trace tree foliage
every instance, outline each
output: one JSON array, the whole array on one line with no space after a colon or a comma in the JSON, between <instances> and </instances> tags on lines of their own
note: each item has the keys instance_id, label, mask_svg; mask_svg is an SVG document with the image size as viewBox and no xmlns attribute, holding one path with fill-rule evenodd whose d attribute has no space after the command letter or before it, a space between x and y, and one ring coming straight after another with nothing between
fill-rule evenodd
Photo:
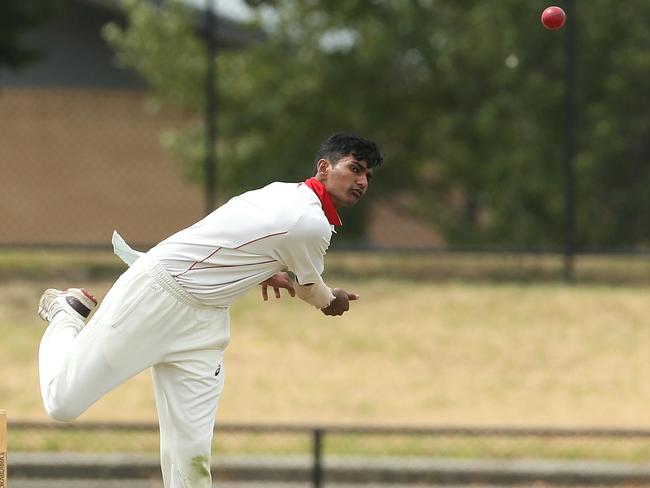
<instances>
[{"instance_id":1,"label":"tree foliage","mask_svg":"<svg viewBox=\"0 0 650 488\"><path fill-rule=\"evenodd\" d=\"M542 0L489 2L478 0L248 0L265 17L256 20L269 31L268 42L242 50L224 51L218 56L220 189L229 194L279 179L296 180L310 175L315 148L328 134L340 130L353 130L379 141L387 160L374 182L370 197L386 199L436 226L452 245L497 244L541 247L559 245L563 237L562 167L564 119L563 32L548 32L541 27L538 16L546 5ZM650 126L647 76L650 66L650 2L633 0L614 5L603 0L578 5L577 115L578 244L582 246L629 246L650 244ZM162 10L131 0L128 4L131 22L127 30L112 26L106 31L124 63L142 72L162 97L199 114L203 103L204 50L193 32L191 11L174 3ZM170 147L179 155L189 176L201 179L202 134L200 127L168 136Z\"/></svg>"}]
</instances>

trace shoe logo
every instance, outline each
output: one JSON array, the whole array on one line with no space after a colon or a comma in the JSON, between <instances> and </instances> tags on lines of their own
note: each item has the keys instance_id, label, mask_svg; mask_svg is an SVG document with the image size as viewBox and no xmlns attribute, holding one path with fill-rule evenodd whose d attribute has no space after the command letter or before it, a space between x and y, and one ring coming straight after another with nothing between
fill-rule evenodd
<instances>
[{"instance_id":1,"label":"shoe logo","mask_svg":"<svg viewBox=\"0 0 650 488\"><path fill-rule=\"evenodd\" d=\"M216 370L214 375L215 377L218 376L221 370L221 365L219 365Z\"/></svg>"}]
</instances>

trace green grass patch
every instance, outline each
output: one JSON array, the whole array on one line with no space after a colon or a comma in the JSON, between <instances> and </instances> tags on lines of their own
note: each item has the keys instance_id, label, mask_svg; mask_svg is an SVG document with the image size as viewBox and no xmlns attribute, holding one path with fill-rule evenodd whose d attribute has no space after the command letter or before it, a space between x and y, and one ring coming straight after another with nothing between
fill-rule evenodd
<instances>
[{"instance_id":1,"label":"green grass patch","mask_svg":"<svg viewBox=\"0 0 650 488\"><path fill-rule=\"evenodd\" d=\"M647 439L637 438L542 437L526 436L522 437L490 436L485 437L436 435L324 433L323 452L325 456L360 457L406 457L471 459L476 458L509 459L533 458L537 459L598 460L641 463L650 461L650 444ZM21 429L11 431L10 442L13 451L57 452L128 453L156 454L159 448L157 431L115 431L100 429L91 431L70 429L58 430ZM270 455L275 456L307 456L313 454L313 439L309 433L288 433L229 431L223 432L217 431L213 443L213 451L216 456Z\"/></svg>"}]
</instances>

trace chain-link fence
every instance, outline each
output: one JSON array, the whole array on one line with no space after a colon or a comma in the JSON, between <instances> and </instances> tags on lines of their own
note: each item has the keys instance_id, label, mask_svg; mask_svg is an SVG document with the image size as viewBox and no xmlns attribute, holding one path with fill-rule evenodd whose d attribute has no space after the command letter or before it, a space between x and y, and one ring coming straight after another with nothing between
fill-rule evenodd
<instances>
[{"instance_id":1,"label":"chain-link fence","mask_svg":"<svg viewBox=\"0 0 650 488\"><path fill-rule=\"evenodd\" d=\"M159 110L148 102L149 92L134 90L0 87L0 115L4 121L0 147L0 163L3 185L0 194L0 246L39 247L108 247L112 231L116 228L132 242L148 246L197 221L205 212L205 190L200 183L189 181L177 161L160 141L167 130L179 128L188 122L186 117L172 110ZM448 248L445 237L429 223L419 219L388 201L380 199L372 203L364 239L351 245L361 249L392 249L425 250ZM471 247L472 251L526 250L525 246L515 245L509 246L480 245ZM550 251L561 252L560 246Z\"/></svg>"},{"instance_id":2,"label":"chain-link fence","mask_svg":"<svg viewBox=\"0 0 650 488\"><path fill-rule=\"evenodd\" d=\"M445 427L441 428L281 425L220 424L215 430L213 470L216 480L263 482L304 482L316 487L328 483L476 484L480 483L507 484L540 482L552 484L650 484L650 430ZM158 430L156 424L75 423L63 424L15 421L9 423L10 471L16 479L105 478L155 478L158 474Z\"/></svg>"},{"instance_id":3,"label":"chain-link fence","mask_svg":"<svg viewBox=\"0 0 650 488\"><path fill-rule=\"evenodd\" d=\"M152 245L203 217L205 196L201 185L189 182L170 153L164 149L160 140L165 131L179 126L186 122L181 115L170 110L159 112L147 110L147 92L103 89L89 90L13 88L3 90L0 99L1 113L5 120L0 153L3 175L3 190L0 194L0 228L0 246L66 246L83 247L108 246L113 229L118 228L131 242ZM427 225L385 203L378 203L371 213L366 244L378 247L432 248L442 244L442 238Z\"/></svg>"},{"instance_id":4,"label":"chain-link fence","mask_svg":"<svg viewBox=\"0 0 650 488\"><path fill-rule=\"evenodd\" d=\"M129 13L115 1L68 0L55 16L25 31L25 44L41 56L21 70L0 72L0 118L4 122L0 142L0 165L3 183L0 195L0 246L106 246L115 226L132 242L150 246L202 217L211 192L199 183L190 183L175 157L160 144L164 132L209 120L213 130L195 132L191 159L199 161L203 152L214 155L214 145L205 141L215 135L216 122L229 108L228 103L210 104L216 93L229 93L217 72L215 85L195 74L192 85L180 84L177 89L202 93L190 110L192 115L158 107L147 98L151 95L136 66L117 68L116 53L128 58L115 44L106 42L105 25L123 26L129 23ZM497 212L490 204L502 189L519 187L530 178L548 186L528 194L514 192L508 208L527 208L537 216L524 212L515 213L522 233L534 231L539 238L518 236L510 247L530 249L546 235L546 250L554 243L555 251L571 253L584 248L648 250L647 203L643 191L631 187L647 178L647 151L641 122L641 139L617 139L616 144L627 149L617 154L618 164L606 164L605 169L620 167L620 176L610 178L612 194L602 197L619 206L603 210L593 196L602 192L599 186L580 188L599 175L587 173L582 184L579 173L551 165L535 163L531 177L518 181L512 168L495 166L493 173L504 173L503 185L483 186L491 173L478 171L484 166L474 151L466 152L461 166L446 176L441 167L452 164L453 158L437 166L428 146L407 157L420 161L418 170L402 177L400 199L375 201L361 247L425 249L438 248L449 242L470 242L480 226L494 219ZM205 63L206 75L218 67L210 61L232 49L246 50L257 43L270 44L261 31L213 14L214 2L191 2L195 21L191 34L210 52L187 52L196 73L204 73L198 66ZM598 215L615 214L614 222L627 222L618 230L607 231L590 244L586 236L580 245L576 230L593 227ZM567 119L575 120L579 109L587 115L595 110L603 127L616 126L614 115L598 105L602 97L578 107L566 103ZM588 171L594 155L577 162L579 147L570 145L572 124L568 121L557 136L565 141L565 166L578 162ZM481 147L476 141L481 125L449 144ZM156 51L129 51L131 58L138 53L160 64L158 76L163 78L170 60L156 61ZM494 72L510 73L519 63L519 55L509 54L505 66L494 66ZM437 199L444 199L449 215L431 217L437 211L423 212ZM644 121L643 111L636 112L634 89L624 110ZM474 107L450 108L468 120L477 119ZM549 83L559 81L553 64L539 74ZM217 146L237 146L242 143L217 133ZM573 8L566 29L568 46L578 42L570 36L574 20ZM164 36L154 38L169 55L179 57L172 45L163 45ZM448 191L419 200L420 195L438 187L448 187ZM420 59L416 47L410 45L403 59ZM633 238L610 238L633 226ZM568 75L561 88L569 94L575 82ZM409 111L402 115L384 112L385 120L408 118ZM543 166L543 173L556 175L544 184L536 172ZM605 55L595 47L597 39L591 38L595 59ZM249 150L261 141L243 143L241 152ZM502 239L485 237L485 241L507 246ZM136 28L142 44L153 41ZM526 143L516 144L507 152L516 154ZM582 208L581 222L575 222L575 207ZM201 181L200 168L193 168L194 181ZM404 164L399 155L391 154L396 166ZM645 38L633 37L635 50ZM162 11L169 2L152 2ZM535 101L546 93L535 88ZM566 52L567 67L576 61ZM507 85L498 84L496 92L507 91ZM630 64L645 74L645 65ZM164 32L165 22L157 17L158 26ZM436 8L420 6L422 14ZM574 15L587 18L588 9ZM278 117L293 117L279 109ZM215 2L221 9L232 2ZM391 148L408 148L410 141ZM521 156L522 164L536 157ZM459 221L451 229L446 220ZM540 147L538 154L555 149ZM220 65L224 79L230 73ZM246 85L246 79L234 79L236 83ZM247 126L245 116L236 124ZM540 115L531 110L531 121ZM288 128L286 138L295 137ZM274 145L271 139L260 146ZM552 156L559 165L560 154ZM525 37L519 43L534 42ZM465 236L454 240L453 233ZM431 225L435 218L440 228Z\"/></svg>"},{"instance_id":5,"label":"chain-link fence","mask_svg":"<svg viewBox=\"0 0 650 488\"><path fill-rule=\"evenodd\" d=\"M183 116L171 111L158 112L147 111L147 92L110 90L28 89L4 89L0 98L1 112L6 121L0 153L3 171L3 190L0 194L1 222L0 246L66 246L83 247L108 246L113 229L117 228L132 242L151 245L200 219L204 212L204 189L198 184L189 182L169 152L163 148L160 140L165 131L184 124ZM429 226L380 202L372 211L367 245L382 247L433 248L443 241Z\"/></svg>"}]
</instances>

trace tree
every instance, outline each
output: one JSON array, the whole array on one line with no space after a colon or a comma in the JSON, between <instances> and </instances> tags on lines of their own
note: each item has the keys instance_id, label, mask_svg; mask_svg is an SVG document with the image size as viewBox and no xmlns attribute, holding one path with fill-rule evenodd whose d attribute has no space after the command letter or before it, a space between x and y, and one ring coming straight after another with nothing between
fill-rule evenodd
<instances>
[{"instance_id":1,"label":"tree","mask_svg":"<svg viewBox=\"0 0 650 488\"><path fill-rule=\"evenodd\" d=\"M539 14L547 4L541 1L504 0L499 2L436 0L314 0L248 1L257 7L272 9L265 19L270 39L263 45L236 52L223 52L218 59L219 97L219 159L224 162L219 177L220 190L232 193L276 179L296 180L309 176L314 149L327 134L344 128L376 138L387 154L387 162L371 193L431 222L455 245L557 246L562 242L563 32L547 32L539 25ZM643 24L650 15L650 3L634 0L616 9L603 0L596 0L578 10L580 28L579 67L578 244L582 246L648 245L650 164L644 82L648 67L648 34ZM125 63L144 73L162 96L198 112L202 104L201 82L205 67L200 42L192 36L188 12L174 3L162 13L137 1L129 4L131 26L123 31L114 26L107 33ZM201 129L169 136L170 147L182 157L188 175L201 179ZM360 221L345 228L364 232ZM612 196L605 201L598 199L601 194Z\"/></svg>"}]
</instances>

